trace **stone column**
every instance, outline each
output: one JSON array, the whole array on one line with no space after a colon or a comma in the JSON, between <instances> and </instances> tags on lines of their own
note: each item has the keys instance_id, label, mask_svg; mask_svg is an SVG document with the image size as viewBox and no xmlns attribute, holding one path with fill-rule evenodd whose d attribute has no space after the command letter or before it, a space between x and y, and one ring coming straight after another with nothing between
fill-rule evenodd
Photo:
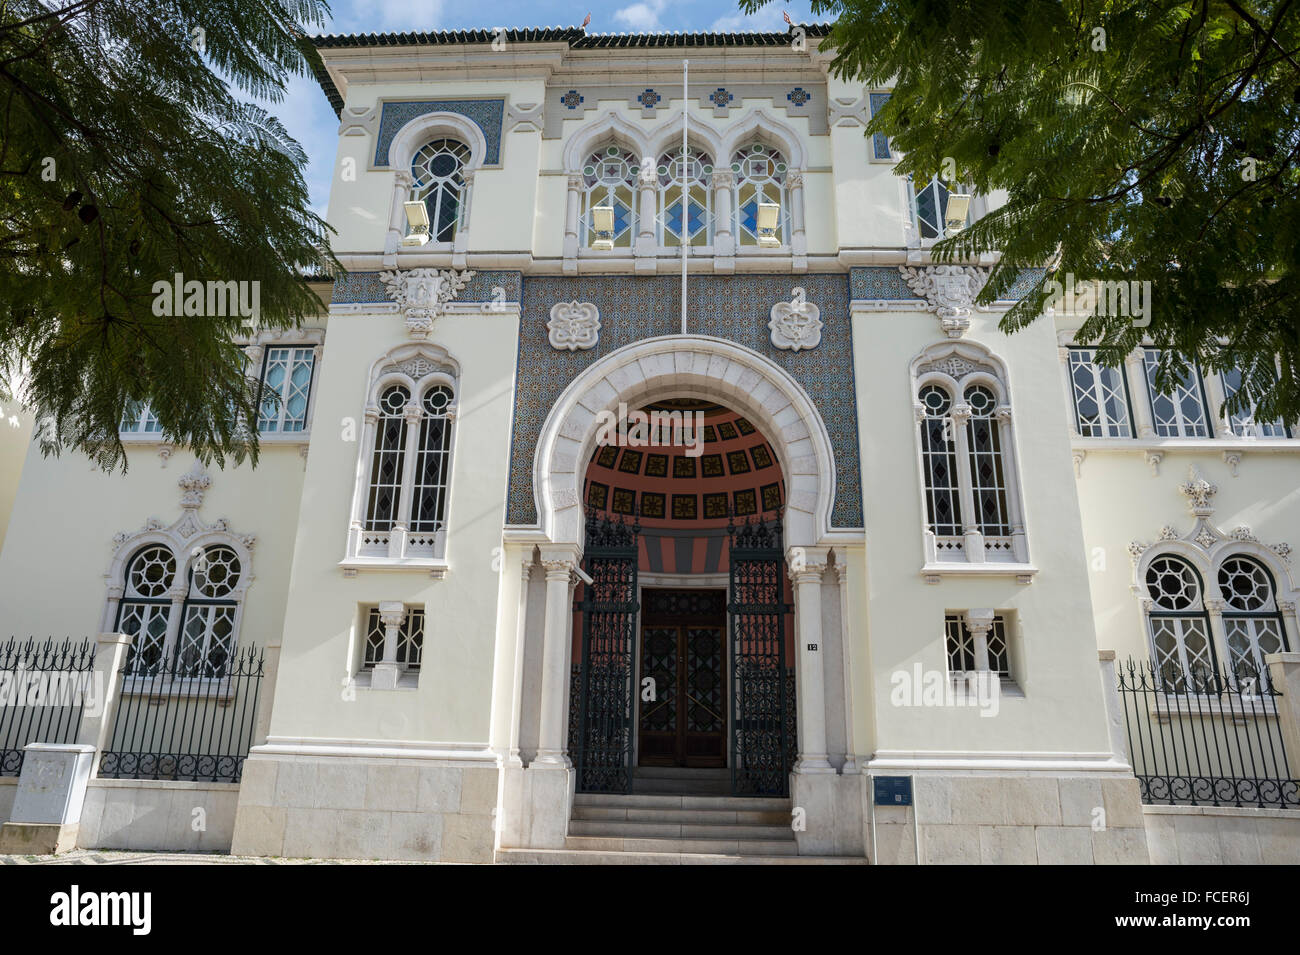
<instances>
[{"instance_id":1,"label":"stone column","mask_svg":"<svg viewBox=\"0 0 1300 955\"><path fill-rule=\"evenodd\" d=\"M1227 607L1226 600L1220 598L1204 597L1203 604L1209 619L1210 631L1209 637L1215 650L1216 658L1220 647L1229 653L1223 614ZM1220 661L1220 667L1231 670L1231 657Z\"/></svg>"},{"instance_id":2,"label":"stone column","mask_svg":"<svg viewBox=\"0 0 1300 955\"><path fill-rule=\"evenodd\" d=\"M852 647L853 631L850 625L847 556L837 549L835 569L839 598L844 696L845 741L846 745L845 762L841 770L843 775L852 775L860 771L856 753L853 713L853 656Z\"/></svg>"},{"instance_id":3,"label":"stone column","mask_svg":"<svg viewBox=\"0 0 1300 955\"><path fill-rule=\"evenodd\" d=\"M567 189L565 213L565 232L563 244L564 271L571 274L577 272L577 259L580 242L578 229L580 194L583 184L583 177L579 174L570 174L567 178Z\"/></svg>"},{"instance_id":4,"label":"stone column","mask_svg":"<svg viewBox=\"0 0 1300 955\"><path fill-rule=\"evenodd\" d=\"M1057 349L1069 411L1068 418L1071 437L1080 437L1076 408L1074 388L1070 367L1070 347L1062 346Z\"/></svg>"},{"instance_id":5,"label":"stone column","mask_svg":"<svg viewBox=\"0 0 1300 955\"><path fill-rule=\"evenodd\" d=\"M795 772L807 774L835 773L827 758L824 678L821 646L822 578L827 566L827 548L791 547L786 554L791 578L795 585L797 632L797 649L798 715L800 750Z\"/></svg>"},{"instance_id":6,"label":"stone column","mask_svg":"<svg viewBox=\"0 0 1300 955\"><path fill-rule=\"evenodd\" d=\"M355 480L354 495L349 531L348 556L356 556L360 551L369 486L369 470L376 438L379 409L374 405L369 405L365 408L358 466Z\"/></svg>"},{"instance_id":7,"label":"stone column","mask_svg":"<svg viewBox=\"0 0 1300 955\"><path fill-rule=\"evenodd\" d=\"M546 574L546 596L538 754L533 765L567 768L571 765L565 752L567 704L565 697L567 663L570 655L572 612L570 597L570 579L578 557L576 546L561 545L543 547L541 562Z\"/></svg>"},{"instance_id":8,"label":"stone column","mask_svg":"<svg viewBox=\"0 0 1300 955\"><path fill-rule=\"evenodd\" d=\"M396 688L403 670L396 661L399 632L406 619L405 603L398 601L386 601L379 604L379 617L385 629L382 659L373 666L370 688L387 690Z\"/></svg>"},{"instance_id":9,"label":"stone column","mask_svg":"<svg viewBox=\"0 0 1300 955\"><path fill-rule=\"evenodd\" d=\"M453 250L452 267L456 269L464 269L467 263L466 256L468 244L470 227L470 205L474 184L475 170L466 170L463 174L464 186L461 193L457 211L457 223L455 232L453 236Z\"/></svg>"},{"instance_id":10,"label":"stone column","mask_svg":"<svg viewBox=\"0 0 1300 955\"><path fill-rule=\"evenodd\" d=\"M710 184L714 191L714 234L713 245L716 271L729 271L734 269L735 237L732 228L732 192L736 180L730 169L719 169L715 167ZM731 260L728 269L718 269L719 258Z\"/></svg>"},{"instance_id":11,"label":"stone column","mask_svg":"<svg viewBox=\"0 0 1300 955\"><path fill-rule=\"evenodd\" d=\"M925 564L934 564L937 560L937 547L936 536L930 525L927 508L928 504L923 495L921 514L922 525L923 553ZM914 402L914 414L916 425L915 434L916 448L924 447L923 434L928 416L923 404L919 400ZM918 461L917 477L923 490L926 486L925 467L923 458Z\"/></svg>"},{"instance_id":12,"label":"stone column","mask_svg":"<svg viewBox=\"0 0 1300 955\"><path fill-rule=\"evenodd\" d=\"M978 528L973 491L970 478L968 423L972 413L970 406L964 403L954 404L950 414L954 441L962 519L965 556L968 563L985 562L984 540L982 532Z\"/></svg>"},{"instance_id":13,"label":"stone column","mask_svg":"<svg viewBox=\"0 0 1300 955\"><path fill-rule=\"evenodd\" d=\"M385 241L383 265L395 265L400 242L405 233L405 217L403 205L409 196L413 183L411 175L402 169L394 172L393 200L392 213L390 217L390 227Z\"/></svg>"},{"instance_id":14,"label":"stone column","mask_svg":"<svg viewBox=\"0 0 1300 955\"><path fill-rule=\"evenodd\" d=\"M1296 773L1295 765L1300 758L1300 652L1292 651L1265 655L1265 663L1268 668L1272 686L1281 695L1275 697L1279 734L1290 761L1292 776Z\"/></svg>"},{"instance_id":15,"label":"stone column","mask_svg":"<svg viewBox=\"0 0 1300 955\"><path fill-rule=\"evenodd\" d=\"M964 616L967 629L971 632L975 658L975 670L981 673L986 673L990 671L990 666L988 650L988 635L991 631L995 614L992 608L975 608L966 611Z\"/></svg>"},{"instance_id":16,"label":"stone column","mask_svg":"<svg viewBox=\"0 0 1300 955\"><path fill-rule=\"evenodd\" d=\"M791 234L789 242L792 254L797 262L801 257L804 261L802 269L806 269L807 241L805 231L804 198L804 170L789 170L787 181L790 200L789 218ZM801 270L796 263L795 270Z\"/></svg>"},{"instance_id":17,"label":"stone column","mask_svg":"<svg viewBox=\"0 0 1300 955\"><path fill-rule=\"evenodd\" d=\"M647 180L644 176L640 176L637 181L636 190L638 207L637 216L637 226L638 230L634 245L636 257L653 259L657 256L658 242L656 231L658 184L657 179Z\"/></svg>"},{"instance_id":18,"label":"stone column","mask_svg":"<svg viewBox=\"0 0 1300 955\"><path fill-rule=\"evenodd\" d=\"M1008 517L1010 527L1013 553L1017 562L1028 563L1027 540L1023 512L1023 500L1019 486L1017 454L1012 423L1012 409L1008 405L1000 404L995 410L1003 468Z\"/></svg>"},{"instance_id":19,"label":"stone column","mask_svg":"<svg viewBox=\"0 0 1300 955\"><path fill-rule=\"evenodd\" d=\"M530 544L528 552L520 562L521 575L515 650L512 683L512 699L506 764L511 767L522 767L519 748L520 728L522 713L524 662L527 644L527 622L529 591L533 568L532 548Z\"/></svg>"},{"instance_id":20,"label":"stone column","mask_svg":"<svg viewBox=\"0 0 1300 955\"><path fill-rule=\"evenodd\" d=\"M1148 384L1142 348L1136 348L1124 359L1124 370L1128 377L1129 394L1133 396L1132 408L1137 437L1141 439L1154 439L1155 435Z\"/></svg>"}]
</instances>

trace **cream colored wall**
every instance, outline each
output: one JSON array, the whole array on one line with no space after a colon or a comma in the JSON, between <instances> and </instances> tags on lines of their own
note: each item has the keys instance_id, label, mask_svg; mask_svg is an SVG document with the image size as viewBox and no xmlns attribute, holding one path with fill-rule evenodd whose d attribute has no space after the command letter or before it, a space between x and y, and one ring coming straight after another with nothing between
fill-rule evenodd
<instances>
[{"instance_id":1,"label":"cream colored wall","mask_svg":"<svg viewBox=\"0 0 1300 955\"><path fill-rule=\"evenodd\" d=\"M344 557L371 365L389 350L410 340L400 315L333 315L321 365L315 428L298 522L299 527L271 729L271 737L487 743L489 731L500 565L499 552L504 517L518 320L513 313L439 317L429 340L446 349L460 366L451 478L447 510L449 571L444 580L432 580L426 572L363 570L349 579L337 565ZM424 650L418 688L386 691L357 688L354 700L345 699L344 684L360 662L358 623L361 607L398 600L426 607ZM343 429L349 420L355 426L348 440Z\"/></svg>"},{"instance_id":2,"label":"cream colored wall","mask_svg":"<svg viewBox=\"0 0 1300 955\"><path fill-rule=\"evenodd\" d=\"M10 518L16 499L23 466L32 441L33 429L33 418L31 414L15 405L0 407L0 547L5 539Z\"/></svg>"},{"instance_id":3,"label":"cream colored wall","mask_svg":"<svg viewBox=\"0 0 1300 955\"><path fill-rule=\"evenodd\" d=\"M154 444L132 444L127 449L128 472L103 473L81 454L66 453L60 458L44 458L33 444L28 453L0 563L0 638L25 635L82 638L98 633L106 604L106 574L115 551L113 536L120 532L135 534L152 516L169 525L181 515L178 481L195 460L189 452L177 449L164 468ZM239 642L273 645L281 632L304 465L297 446L265 445L256 471L248 463L222 471L210 467L212 482L198 515L208 524L225 517L232 533L257 535L252 582L245 597Z\"/></svg>"},{"instance_id":4,"label":"cream colored wall","mask_svg":"<svg viewBox=\"0 0 1300 955\"><path fill-rule=\"evenodd\" d=\"M854 708L858 731L877 752L956 752L1109 753L1086 571L1079 505L1075 491L1054 331L1046 321L1008 338L996 329L999 314L975 314L963 341L984 344L1007 363L1031 564L1039 569L1032 584L1018 583L1015 577L946 578L928 585L921 578L923 509L918 480L916 427L908 368L924 347L943 341L935 316L916 312L859 313L853 320L859 426L867 534L866 599L856 598L868 625L873 705ZM921 664L924 671L946 672L943 613L988 606L1016 614L1016 625L1010 636L1015 681L1025 693L1022 700L1003 695L997 717L982 718L977 707L898 707L890 704L891 674ZM863 640L860 621L855 639Z\"/></svg>"}]
</instances>

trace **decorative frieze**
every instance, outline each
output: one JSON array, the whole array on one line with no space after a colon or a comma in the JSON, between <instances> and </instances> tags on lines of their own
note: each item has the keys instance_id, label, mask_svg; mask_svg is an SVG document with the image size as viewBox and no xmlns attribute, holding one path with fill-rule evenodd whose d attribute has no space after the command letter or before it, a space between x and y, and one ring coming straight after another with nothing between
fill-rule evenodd
<instances>
[{"instance_id":1,"label":"decorative frieze","mask_svg":"<svg viewBox=\"0 0 1300 955\"><path fill-rule=\"evenodd\" d=\"M456 297L475 273L470 270L442 270L422 268L405 271L381 272L380 276L388 295L397 305L413 338L426 338L434 321Z\"/></svg>"},{"instance_id":2,"label":"decorative frieze","mask_svg":"<svg viewBox=\"0 0 1300 955\"><path fill-rule=\"evenodd\" d=\"M942 329L949 338L960 338L969 327L972 307L982 312L988 309L973 304L988 278L989 270L971 266L940 265L921 267L898 266L900 273L910 289L927 302L929 309L939 317Z\"/></svg>"}]
</instances>

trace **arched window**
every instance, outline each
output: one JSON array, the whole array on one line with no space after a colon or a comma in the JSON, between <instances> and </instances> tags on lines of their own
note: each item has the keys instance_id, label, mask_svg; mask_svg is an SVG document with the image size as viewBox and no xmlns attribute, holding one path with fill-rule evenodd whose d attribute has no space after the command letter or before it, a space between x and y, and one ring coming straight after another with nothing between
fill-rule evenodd
<instances>
[{"instance_id":1,"label":"arched window","mask_svg":"<svg viewBox=\"0 0 1300 955\"><path fill-rule=\"evenodd\" d=\"M684 165L682 148L677 148L660 155L656 168L658 191L659 227L659 245L679 248L685 231L687 245L704 246L711 244L714 231L712 191L710 180L714 169L712 157L693 147L687 149ZM682 189L683 178L687 184L686 224L683 228Z\"/></svg>"},{"instance_id":2,"label":"arched window","mask_svg":"<svg viewBox=\"0 0 1300 955\"><path fill-rule=\"evenodd\" d=\"M789 243L789 195L786 183L788 169L785 157L778 151L764 143L750 143L737 150L731 158L731 169L735 176L734 232L741 247L754 247L759 245L758 224L759 203L777 203L780 207L775 237L784 245Z\"/></svg>"},{"instance_id":3,"label":"arched window","mask_svg":"<svg viewBox=\"0 0 1300 955\"><path fill-rule=\"evenodd\" d=\"M1150 605L1147 617L1155 664L1169 688L1180 692L1193 691L1214 683L1217 662L1203 596L1201 578L1191 564L1179 557L1166 554L1155 557L1146 568L1145 583Z\"/></svg>"},{"instance_id":4,"label":"arched window","mask_svg":"<svg viewBox=\"0 0 1300 955\"><path fill-rule=\"evenodd\" d=\"M583 184L580 224L583 246L590 249L595 239L606 238L611 239L615 248L632 248L637 232L637 210L636 185L639 172L639 159L630 151L615 145L609 145L599 149L588 157L582 168ZM614 230L612 236L598 236L594 230L594 217L591 210L602 205L613 208Z\"/></svg>"},{"instance_id":5,"label":"arched window","mask_svg":"<svg viewBox=\"0 0 1300 955\"><path fill-rule=\"evenodd\" d=\"M1011 528L1008 512L1003 456L1000 442L998 422L993 418L998 401L992 390L982 385L972 385L966 388L964 396L970 410L968 451L970 472L975 511L974 519L977 527L987 537L1010 536Z\"/></svg>"},{"instance_id":6,"label":"arched window","mask_svg":"<svg viewBox=\"0 0 1300 955\"><path fill-rule=\"evenodd\" d=\"M939 385L930 384L923 387L918 394L921 422L921 447L925 494L927 528L938 538L957 537L963 533L955 447L952 437L949 413L952 407L952 396Z\"/></svg>"},{"instance_id":7,"label":"arched window","mask_svg":"<svg viewBox=\"0 0 1300 955\"><path fill-rule=\"evenodd\" d=\"M452 427L455 413L455 387L451 368L420 356L390 365L379 378L367 416L368 480L354 507L353 532L350 536L348 557L379 560L440 559L445 555L446 513L451 470Z\"/></svg>"},{"instance_id":8,"label":"arched window","mask_svg":"<svg viewBox=\"0 0 1300 955\"><path fill-rule=\"evenodd\" d=\"M454 139L439 139L427 143L415 153L411 165L412 186L411 199L423 201L428 211L430 239L437 242L449 242L453 240L460 222L463 192L465 185L464 170L472 155L469 147Z\"/></svg>"},{"instance_id":9,"label":"arched window","mask_svg":"<svg viewBox=\"0 0 1300 955\"><path fill-rule=\"evenodd\" d=\"M1264 566L1252 558L1233 554L1222 561L1217 574L1219 587L1225 606L1223 615L1224 635L1232 672L1239 677L1257 677L1266 670L1264 655L1288 650L1284 626L1277 603L1273 577Z\"/></svg>"},{"instance_id":10,"label":"arched window","mask_svg":"<svg viewBox=\"0 0 1300 955\"><path fill-rule=\"evenodd\" d=\"M171 607L170 588L176 573L176 558L169 547L159 544L151 544L140 549L131 559L126 570L123 593L113 630L133 637L127 664L128 672L144 674L156 671L164 660Z\"/></svg>"},{"instance_id":11,"label":"arched window","mask_svg":"<svg viewBox=\"0 0 1300 955\"><path fill-rule=\"evenodd\" d=\"M161 673L178 678L219 678L225 675L237 641L239 610L246 570L235 548L222 543L192 549L192 559L186 571L188 583L183 598L173 590L179 562L171 546L154 542L139 549L128 562L114 629L133 638L127 662L127 673L133 676L151 676Z\"/></svg>"}]
</instances>

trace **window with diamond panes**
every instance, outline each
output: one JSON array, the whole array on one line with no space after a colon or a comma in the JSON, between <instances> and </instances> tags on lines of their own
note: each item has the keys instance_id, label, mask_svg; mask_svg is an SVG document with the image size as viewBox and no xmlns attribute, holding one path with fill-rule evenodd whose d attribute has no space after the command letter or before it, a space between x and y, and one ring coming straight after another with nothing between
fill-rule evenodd
<instances>
[{"instance_id":1,"label":"window with diamond panes","mask_svg":"<svg viewBox=\"0 0 1300 955\"><path fill-rule=\"evenodd\" d=\"M394 385L386 388L380 396L375 445L372 457L365 529L373 531L386 531L391 529L397 518L403 477L407 426L405 410L411 394L404 386Z\"/></svg>"},{"instance_id":2,"label":"window with diamond panes","mask_svg":"<svg viewBox=\"0 0 1300 955\"><path fill-rule=\"evenodd\" d=\"M444 529L444 516L449 478L450 434L451 424L448 413L453 397L452 389L444 385L437 385L428 389L422 399L423 416L421 420L419 444L416 459L415 480L410 530L414 533L433 533Z\"/></svg>"},{"instance_id":3,"label":"window with diamond panes","mask_svg":"<svg viewBox=\"0 0 1300 955\"><path fill-rule=\"evenodd\" d=\"M1253 404L1242 410L1234 413L1224 410L1225 424L1230 433L1239 437L1276 438L1288 438L1290 433L1282 421L1262 422L1257 420ZM1242 372L1238 369L1231 369L1222 372L1220 378L1224 392L1225 399L1232 399L1242 388Z\"/></svg>"},{"instance_id":4,"label":"window with diamond panes","mask_svg":"<svg viewBox=\"0 0 1300 955\"><path fill-rule=\"evenodd\" d=\"M583 165L583 187L580 226L584 246L590 248L597 239L606 238L611 240L615 248L632 248L637 232L637 200L636 191L640 160L632 152L615 145L608 145L594 152ZM601 236L595 232L593 208L607 205L613 209L614 229L612 236Z\"/></svg>"},{"instance_id":5,"label":"window with diamond panes","mask_svg":"<svg viewBox=\"0 0 1300 955\"><path fill-rule=\"evenodd\" d=\"M262 385L262 400L257 430L264 433L302 432L307 428L307 412L313 373L314 349L310 347L277 347L267 347Z\"/></svg>"},{"instance_id":6,"label":"window with diamond panes","mask_svg":"<svg viewBox=\"0 0 1300 955\"><path fill-rule=\"evenodd\" d=\"M965 390L965 400L972 410L968 425L969 467L978 528L985 536L1005 536L1010 534L1003 458L999 432L999 424L994 415L998 399L990 389L981 385L972 385Z\"/></svg>"},{"instance_id":7,"label":"window with diamond panes","mask_svg":"<svg viewBox=\"0 0 1300 955\"><path fill-rule=\"evenodd\" d=\"M1226 644L1233 673L1240 678L1253 677L1257 679L1266 669L1264 658L1268 654L1288 651L1288 644L1282 619L1277 604L1273 578L1264 566L1250 557L1236 555L1225 558L1218 571L1219 588L1225 603L1223 618Z\"/></svg>"},{"instance_id":8,"label":"window with diamond panes","mask_svg":"<svg viewBox=\"0 0 1300 955\"><path fill-rule=\"evenodd\" d=\"M788 166L785 157L777 150L763 143L752 143L736 151L732 156L731 167L735 177L734 215L736 219L734 233L742 247L755 247L759 245L757 217L759 203L777 203L780 207L775 237L784 245L788 242L789 203L787 185Z\"/></svg>"},{"instance_id":9,"label":"window with diamond panes","mask_svg":"<svg viewBox=\"0 0 1300 955\"><path fill-rule=\"evenodd\" d=\"M425 614L423 609L409 608L399 629L397 642L395 662L401 665L408 671L418 671L421 663ZM363 668L369 670L383 660L386 631L377 606L368 609L364 647Z\"/></svg>"},{"instance_id":10,"label":"window with diamond panes","mask_svg":"<svg viewBox=\"0 0 1300 955\"><path fill-rule=\"evenodd\" d=\"M706 246L712 242L714 227L712 204L713 191L710 182L714 167L712 157L693 147L687 150L685 164L681 147L660 155L656 169L659 204L659 243L664 246L680 247L685 233L687 245ZM682 184L685 179L687 195L685 228L683 222Z\"/></svg>"},{"instance_id":11,"label":"window with diamond panes","mask_svg":"<svg viewBox=\"0 0 1300 955\"><path fill-rule=\"evenodd\" d=\"M1179 557L1164 555L1154 558L1147 569L1145 583L1151 606L1148 612L1148 623L1156 667L1169 688L1182 692L1198 689L1213 681L1217 662L1207 615L1203 604L1203 590L1199 575L1189 563Z\"/></svg>"},{"instance_id":12,"label":"window with diamond panes","mask_svg":"<svg viewBox=\"0 0 1300 955\"><path fill-rule=\"evenodd\" d=\"M1131 438L1132 433L1127 391L1123 369L1097 364L1095 349L1071 348L1068 357L1068 367L1079 434L1083 437L1102 438Z\"/></svg>"},{"instance_id":13,"label":"window with diamond panes","mask_svg":"<svg viewBox=\"0 0 1300 955\"><path fill-rule=\"evenodd\" d=\"M945 234L948 199L954 190L936 175L927 182L917 185L909 178L913 191L911 215L921 239L940 239ZM956 187L963 192L964 187ZM969 224L969 213L966 221Z\"/></svg>"},{"instance_id":14,"label":"window with diamond panes","mask_svg":"<svg viewBox=\"0 0 1300 955\"><path fill-rule=\"evenodd\" d=\"M1210 432L1206 410L1206 403L1200 375L1194 363L1190 364L1181 378L1175 384L1172 392L1167 394L1157 391L1156 380L1161 354L1159 349L1144 349L1144 358L1148 393L1153 415L1154 430L1158 437L1210 437Z\"/></svg>"},{"instance_id":15,"label":"window with diamond panes","mask_svg":"<svg viewBox=\"0 0 1300 955\"><path fill-rule=\"evenodd\" d=\"M991 629L984 635L979 635L969 630L961 614L947 614L945 618L946 640L949 671L953 673L977 672L978 668L978 641L984 640L988 663L988 671L1010 678L1009 654L1006 633L1006 622L1002 616L994 616Z\"/></svg>"},{"instance_id":16,"label":"window with diamond panes","mask_svg":"<svg viewBox=\"0 0 1300 955\"><path fill-rule=\"evenodd\" d=\"M130 402L125 411L118 431L123 434L160 434L162 430L160 423L146 402Z\"/></svg>"},{"instance_id":17,"label":"window with diamond panes","mask_svg":"<svg viewBox=\"0 0 1300 955\"><path fill-rule=\"evenodd\" d=\"M164 662L168 624L172 606L170 590L176 571L176 559L170 548L154 543L143 548L132 557L127 566L123 596L119 604L115 630L132 637L127 662L127 673L140 675L153 673Z\"/></svg>"},{"instance_id":18,"label":"window with diamond panes","mask_svg":"<svg viewBox=\"0 0 1300 955\"><path fill-rule=\"evenodd\" d=\"M423 201L428 213L430 238L433 242L452 242L459 225L462 197L465 186L464 171L471 155L469 148L464 144L452 139L439 139L426 144L414 156L411 169L412 181L411 199Z\"/></svg>"},{"instance_id":19,"label":"window with diamond panes","mask_svg":"<svg viewBox=\"0 0 1300 955\"><path fill-rule=\"evenodd\" d=\"M937 536L955 536L963 533L955 442L953 438L953 423L948 416L952 405L952 397L944 389L936 385L927 385L920 390L918 396L924 416L921 422L921 444L928 528Z\"/></svg>"}]
</instances>

